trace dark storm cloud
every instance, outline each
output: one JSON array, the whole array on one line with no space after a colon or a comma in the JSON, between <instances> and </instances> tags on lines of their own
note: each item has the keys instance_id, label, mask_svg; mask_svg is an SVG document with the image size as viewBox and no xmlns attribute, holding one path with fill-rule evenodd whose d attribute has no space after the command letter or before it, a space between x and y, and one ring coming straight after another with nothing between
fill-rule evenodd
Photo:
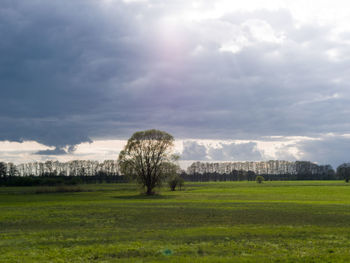
<instances>
[{"instance_id":1,"label":"dark storm cloud","mask_svg":"<svg viewBox=\"0 0 350 263\"><path fill-rule=\"evenodd\" d=\"M131 3L90 0L35 1L3 0L0 5L0 88L0 140L35 140L63 151L63 147L96 138L128 138L133 131L150 128L158 128L183 138L209 138L222 139L257 138L267 135L317 135L330 132L343 133L350 129L350 124L347 120L350 111L349 94L349 51L346 43L348 36L344 34L332 38L332 28L318 25L301 25L297 27L292 15L286 10L230 14L218 19L169 23L163 17L183 12L191 7L189 3L177 1L166 4L162 1ZM226 45L237 46L235 53L222 49ZM238 145L234 145L226 151L228 155L233 154ZM188 149L187 156L196 155Z\"/></svg>"},{"instance_id":2,"label":"dark storm cloud","mask_svg":"<svg viewBox=\"0 0 350 263\"><path fill-rule=\"evenodd\" d=\"M0 83L2 93L0 99L0 117L1 121L0 138L18 141L23 140L35 140L48 145L63 146L88 141L92 130L100 131L104 129L100 122L105 121L113 111L118 119L119 111L125 107L122 90L115 92L120 84L127 79L134 79L145 60L146 55L137 41L129 36L138 32L128 20L134 17L126 12L122 3L109 11L96 1L54 1L50 2L42 1L25 2L21 1L3 1L0 5L0 31L1 39L0 52L1 56L0 67ZM114 22L112 15L118 18Z\"/></svg>"}]
</instances>

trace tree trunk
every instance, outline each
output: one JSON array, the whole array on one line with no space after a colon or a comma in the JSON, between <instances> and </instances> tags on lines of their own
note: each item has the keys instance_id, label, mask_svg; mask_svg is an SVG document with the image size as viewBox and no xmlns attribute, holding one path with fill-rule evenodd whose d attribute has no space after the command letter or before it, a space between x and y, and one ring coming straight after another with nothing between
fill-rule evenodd
<instances>
[{"instance_id":1,"label":"tree trunk","mask_svg":"<svg viewBox=\"0 0 350 263\"><path fill-rule=\"evenodd\" d=\"M149 186L147 186L147 189L146 194L149 195L153 195L153 192L151 187Z\"/></svg>"}]
</instances>

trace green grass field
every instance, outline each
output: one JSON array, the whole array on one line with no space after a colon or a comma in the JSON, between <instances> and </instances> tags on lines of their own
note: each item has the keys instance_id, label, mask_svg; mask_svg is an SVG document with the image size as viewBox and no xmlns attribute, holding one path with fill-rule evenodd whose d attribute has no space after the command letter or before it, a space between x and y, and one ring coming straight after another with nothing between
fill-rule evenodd
<instances>
[{"instance_id":1,"label":"green grass field","mask_svg":"<svg viewBox=\"0 0 350 263\"><path fill-rule=\"evenodd\" d=\"M36 194L37 188L33 187L0 188L0 262L204 262L350 262L350 185L340 181L323 182L315 181L297 182L265 182L260 185L254 182L196 183L188 183L183 191L172 192L163 188L160 195L150 197L140 196L137 186L131 184L93 185L83 185L84 192L52 193Z\"/></svg>"}]
</instances>

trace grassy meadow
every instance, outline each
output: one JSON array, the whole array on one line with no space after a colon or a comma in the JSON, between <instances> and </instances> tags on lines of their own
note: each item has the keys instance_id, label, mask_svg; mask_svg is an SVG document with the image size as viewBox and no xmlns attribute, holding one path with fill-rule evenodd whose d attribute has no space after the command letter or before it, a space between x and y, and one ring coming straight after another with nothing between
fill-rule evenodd
<instances>
[{"instance_id":1,"label":"grassy meadow","mask_svg":"<svg viewBox=\"0 0 350 263\"><path fill-rule=\"evenodd\" d=\"M165 188L160 190L160 195L150 197L142 196L137 186L133 184L119 184L83 185L71 192L51 192L55 188L21 187L0 187L0 262L205 262L350 262L350 185L340 181L294 181L292 182L266 182L259 184L252 182L187 183L184 190L172 192Z\"/></svg>"}]
</instances>

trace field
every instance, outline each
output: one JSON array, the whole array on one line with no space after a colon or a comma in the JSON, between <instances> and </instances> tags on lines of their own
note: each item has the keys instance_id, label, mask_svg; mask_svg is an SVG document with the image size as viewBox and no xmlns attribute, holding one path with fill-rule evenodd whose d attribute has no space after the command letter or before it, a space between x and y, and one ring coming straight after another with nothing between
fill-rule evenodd
<instances>
[{"instance_id":1,"label":"field","mask_svg":"<svg viewBox=\"0 0 350 263\"><path fill-rule=\"evenodd\" d=\"M80 185L82 192L70 192L50 193L51 189L38 190L34 187L19 187L0 188L0 262L246 262L350 262L350 185L340 181L301 181L297 182L266 182L259 184L253 182L187 183L183 191L172 192L162 188L160 195L149 197L139 195L139 189L133 184Z\"/></svg>"}]
</instances>

